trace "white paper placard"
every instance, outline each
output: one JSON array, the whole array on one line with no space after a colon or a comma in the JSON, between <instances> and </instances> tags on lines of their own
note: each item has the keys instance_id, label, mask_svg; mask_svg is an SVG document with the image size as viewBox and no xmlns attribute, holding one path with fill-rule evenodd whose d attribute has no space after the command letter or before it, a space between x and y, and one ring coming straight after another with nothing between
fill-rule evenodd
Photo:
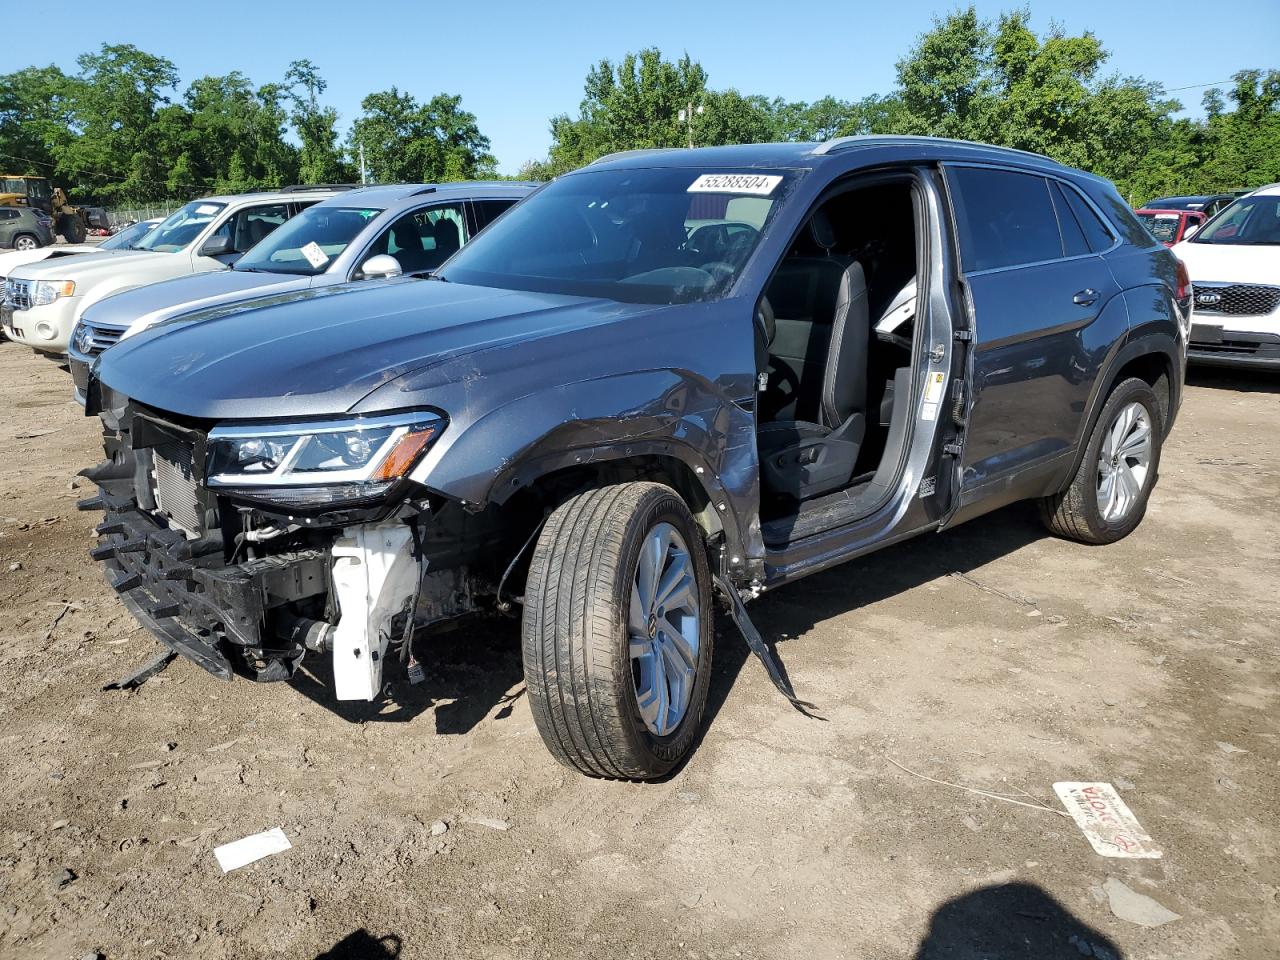
<instances>
[{"instance_id":1,"label":"white paper placard","mask_svg":"<svg viewBox=\"0 0 1280 960\"><path fill-rule=\"evenodd\" d=\"M1097 853L1106 857L1121 858L1159 859L1162 855L1110 783L1060 782L1053 785L1055 792Z\"/></svg>"},{"instance_id":2,"label":"white paper placard","mask_svg":"<svg viewBox=\"0 0 1280 960\"><path fill-rule=\"evenodd\" d=\"M315 269L322 269L331 259L316 242L312 241L299 248L302 254Z\"/></svg>"},{"instance_id":3,"label":"white paper placard","mask_svg":"<svg viewBox=\"0 0 1280 960\"><path fill-rule=\"evenodd\" d=\"M222 208L215 204L202 204L196 208L195 213L198 215L211 215L216 213Z\"/></svg>"},{"instance_id":4,"label":"white paper placard","mask_svg":"<svg viewBox=\"0 0 1280 960\"><path fill-rule=\"evenodd\" d=\"M214 848L214 854L219 864L226 873L276 853L282 852L291 848L289 840L279 827Z\"/></svg>"},{"instance_id":5,"label":"white paper placard","mask_svg":"<svg viewBox=\"0 0 1280 960\"><path fill-rule=\"evenodd\" d=\"M702 174L688 188L689 193L725 193L767 196L771 194L781 182L783 177L779 175L727 174Z\"/></svg>"}]
</instances>

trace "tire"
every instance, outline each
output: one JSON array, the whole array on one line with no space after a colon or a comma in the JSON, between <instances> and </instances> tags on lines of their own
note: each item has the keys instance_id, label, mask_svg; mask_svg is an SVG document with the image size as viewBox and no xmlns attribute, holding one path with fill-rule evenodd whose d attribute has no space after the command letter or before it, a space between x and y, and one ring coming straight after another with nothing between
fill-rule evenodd
<instances>
[{"instance_id":1,"label":"tire","mask_svg":"<svg viewBox=\"0 0 1280 960\"><path fill-rule=\"evenodd\" d=\"M25 234L21 234L13 238L12 244L13 250L25 251L37 249L41 247L39 240L34 235Z\"/></svg>"},{"instance_id":2,"label":"tire","mask_svg":"<svg viewBox=\"0 0 1280 960\"><path fill-rule=\"evenodd\" d=\"M68 243L79 244L85 241L87 231L84 221L72 214L62 214L57 221L57 231Z\"/></svg>"},{"instance_id":3,"label":"tire","mask_svg":"<svg viewBox=\"0 0 1280 960\"><path fill-rule=\"evenodd\" d=\"M535 547L526 584L523 617L523 661L531 710L544 743L559 762L589 776L647 781L665 775L688 754L700 730L711 671L713 631L711 576L701 536L684 501L671 488L657 483L634 482L607 486L575 496L551 513ZM635 631L628 622L643 615L641 551L648 544L645 571L659 567L674 578L681 567L692 575L692 597L683 590L668 590L664 617L643 616L644 626ZM680 643L670 640L671 633L689 635ZM690 651L690 638L696 638L697 651Z\"/></svg>"},{"instance_id":4,"label":"tire","mask_svg":"<svg viewBox=\"0 0 1280 960\"><path fill-rule=\"evenodd\" d=\"M1149 497L1158 476L1163 426L1159 403L1151 387L1140 379L1130 378L1117 385L1110 394L1095 424L1076 474L1064 492L1040 500L1041 518L1050 531L1059 536L1088 544L1105 544L1120 540L1136 528L1145 514ZM1145 448L1136 440L1143 430L1144 417L1147 440ZM1135 416L1127 426L1120 423L1121 416ZM1118 438L1121 450L1112 450ZM1104 444L1110 455L1104 459ZM1145 461L1143 468L1138 470L1139 461Z\"/></svg>"}]
</instances>

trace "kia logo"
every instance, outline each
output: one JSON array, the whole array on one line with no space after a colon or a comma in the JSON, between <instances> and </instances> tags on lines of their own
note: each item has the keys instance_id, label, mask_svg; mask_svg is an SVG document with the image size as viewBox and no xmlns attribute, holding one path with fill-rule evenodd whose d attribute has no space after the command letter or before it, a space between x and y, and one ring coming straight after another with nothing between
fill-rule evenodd
<instances>
[{"instance_id":1,"label":"kia logo","mask_svg":"<svg viewBox=\"0 0 1280 960\"><path fill-rule=\"evenodd\" d=\"M1222 298L1222 294L1215 292L1197 292L1195 300L1197 304L1206 305L1218 304Z\"/></svg>"}]
</instances>

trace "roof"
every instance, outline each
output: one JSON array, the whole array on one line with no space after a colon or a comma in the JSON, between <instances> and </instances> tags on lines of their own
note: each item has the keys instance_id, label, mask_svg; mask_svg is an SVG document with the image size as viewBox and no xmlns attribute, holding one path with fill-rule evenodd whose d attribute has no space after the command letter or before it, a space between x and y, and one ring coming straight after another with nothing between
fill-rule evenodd
<instances>
[{"instance_id":1,"label":"roof","mask_svg":"<svg viewBox=\"0 0 1280 960\"><path fill-rule=\"evenodd\" d=\"M1259 188L1251 192L1248 196L1273 196L1280 195L1280 183L1274 183Z\"/></svg>"},{"instance_id":2,"label":"roof","mask_svg":"<svg viewBox=\"0 0 1280 960\"><path fill-rule=\"evenodd\" d=\"M371 185L340 193L326 199L324 203L333 205L366 204L377 206L387 206L412 197L430 195L444 198L477 196L482 193L489 196L522 196L534 188L537 184L515 181L464 181L436 184L418 183Z\"/></svg>"},{"instance_id":3,"label":"roof","mask_svg":"<svg viewBox=\"0 0 1280 960\"><path fill-rule=\"evenodd\" d=\"M633 168L642 166L657 167L697 167L716 166L776 169L816 166L834 157L848 157L851 152L898 150L906 156L919 156L921 152L942 154L952 158L963 157L1010 160L1063 169L1062 165L1046 156L998 146L934 137L883 135L861 135L834 139L819 143L770 143L697 148L692 149L672 148L625 151L608 155L595 161L591 167Z\"/></svg>"}]
</instances>

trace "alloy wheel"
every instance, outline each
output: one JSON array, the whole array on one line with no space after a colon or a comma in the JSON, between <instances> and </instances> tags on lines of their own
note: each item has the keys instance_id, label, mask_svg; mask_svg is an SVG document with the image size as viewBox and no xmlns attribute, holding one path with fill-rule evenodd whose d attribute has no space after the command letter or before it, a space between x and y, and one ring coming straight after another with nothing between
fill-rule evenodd
<instances>
[{"instance_id":1,"label":"alloy wheel","mask_svg":"<svg viewBox=\"0 0 1280 960\"><path fill-rule=\"evenodd\" d=\"M657 523L644 538L633 579L628 618L628 639L635 693L641 716L648 730L656 736L667 736L678 728L686 713L694 690L699 653L699 600L693 560L683 539L672 523Z\"/></svg>"},{"instance_id":2,"label":"alloy wheel","mask_svg":"<svg viewBox=\"0 0 1280 960\"><path fill-rule=\"evenodd\" d=\"M1099 453L1097 491L1098 508L1102 519L1108 523L1115 523L1124 519L1138 502L1149 472L1152 455L1151 419L1142 403L1132 402L1121 408L1106 433Z\"/></svg>"}]
</instances>

